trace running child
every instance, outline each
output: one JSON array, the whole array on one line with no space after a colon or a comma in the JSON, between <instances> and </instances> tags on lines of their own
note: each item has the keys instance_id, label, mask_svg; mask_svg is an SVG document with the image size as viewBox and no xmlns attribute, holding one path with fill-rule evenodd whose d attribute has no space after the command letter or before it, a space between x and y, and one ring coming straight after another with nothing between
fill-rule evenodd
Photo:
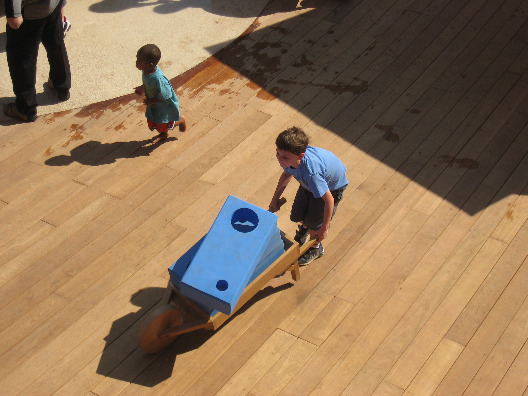
<instances>
[{"instance_id":1,"label":"running child","mask_svg":"<svg viewBox=\"0 0 528 396\"><path fill-rule=\"evenodd\" d=\"M135 92L140 95L145 94L144 104L147 106L145 114L150 130L158 130L160 138L167 138L170 130L177 126L182 133L186 130L186 120L184 116L180 115L179 102L174 90L170 82L160 69L158 63L161 58L161 51L155 44L147 44L138 50L136 58L136 67L142 71L142 86L137 88Z\"/></svg>"}]
</instances>

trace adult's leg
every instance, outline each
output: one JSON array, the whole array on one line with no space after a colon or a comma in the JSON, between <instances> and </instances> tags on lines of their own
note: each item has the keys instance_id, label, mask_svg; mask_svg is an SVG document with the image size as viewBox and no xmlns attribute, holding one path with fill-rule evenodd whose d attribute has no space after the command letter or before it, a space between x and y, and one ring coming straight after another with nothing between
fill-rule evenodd
<instances>
[{"instance_id":1,"label":"adult's leg","mask_svg":"<svg viewBox=\"0 0 528 396\"><path fill-rule=\"evenodd\" d=\"M50 68L50 72L49 77L52 82L54 88L60 96L68 93L71 87L71 80L70 65L64 41L64 36L61 13L62 1L55 9L45 20L42 36L42 42L46 50Z\"/></svg>"},{"instance_id":2,"label":"adult's leg","mask_svg":"<svg viewBox=\"0 0 528 396\"><path fill-rule=\"evenodd\" d=\"M36 68L38 51L43 24L43 20L24 20L19 29L12 29L7 24L6 31L6 49L8 65L13 86L13 91L16 97L15 105L21 113L31 116L36 115L37 111L37 106L35 85L36 81Z\"/></svg>"}]
</instances>

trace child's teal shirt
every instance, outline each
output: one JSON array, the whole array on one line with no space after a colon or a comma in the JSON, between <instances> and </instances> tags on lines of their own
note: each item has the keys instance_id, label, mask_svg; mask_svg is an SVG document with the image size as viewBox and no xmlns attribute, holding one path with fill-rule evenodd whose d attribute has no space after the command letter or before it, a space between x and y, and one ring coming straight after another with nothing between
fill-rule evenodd
<instances>
[{"instance_id":1,"label":"child's teal shirt","mask_svg":"<svg viewBox=\"0 0 528 396\"><path fill-rule=\"evenodd\" d=\"M166 123L174 121L180 121L180 117L179 102L174 90L166 76L163 73L159 67L156 67L156 71L150 75L146 75L143 72L142 80L146 98L156 98L161 99L161 102L148 106L145 113L147 119L155 123Z\"/></svg>"}]
</instances>

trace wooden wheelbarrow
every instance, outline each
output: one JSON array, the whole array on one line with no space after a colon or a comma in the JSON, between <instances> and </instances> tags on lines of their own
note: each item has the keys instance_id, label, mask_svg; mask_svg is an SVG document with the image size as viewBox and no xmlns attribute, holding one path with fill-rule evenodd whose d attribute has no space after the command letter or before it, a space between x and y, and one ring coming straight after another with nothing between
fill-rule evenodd
<instances>
[{"instance_id":1,"label":"wooden wheelbarrow","mask_svg":"<svg viewBox=\"0 0 528 396\"><path fill-rule=\"evenodd\" d=\"M273 278L290 270L293 281L297 281L300 277L298 258L314 244L315 240L310 240L302 246L281 232L281 236L285 247L285 252L273 262L256 278L246 286L233 311L230 315L215 311L211 315L190 299L182 295L177 287L170 280L160 305L154 309L146 316L138 334L138 342L141 348L147 353L155 353L166 347L176 339L179 335L201 329L210 330L216 330L232 316Z\"/></svg>"}]
</instances>

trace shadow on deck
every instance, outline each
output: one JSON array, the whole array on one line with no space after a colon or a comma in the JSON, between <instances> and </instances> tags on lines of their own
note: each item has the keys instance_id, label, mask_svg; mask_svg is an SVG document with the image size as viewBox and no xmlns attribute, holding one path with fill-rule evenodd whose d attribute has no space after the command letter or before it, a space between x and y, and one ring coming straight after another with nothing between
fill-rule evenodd
<instances>
[{"instance_id":1,"label":"shadow on deck","mask_svg":"<svg viewBox=\"0 0 528 396\"><path fill-rule=\"evenodd\" d=\"M382 2L372 8L358 1L320 2L318 7L271 26L258 30L258 20L251 31L216 54L216 59L250 79L261 89L260 96L280 100L293 107L315 123L352 143L359 149L470 214L474 214L510 194L521 194L525 184L503 185L510 175L518 168L528 152L526 129L528 121L525 68L528 64L526 10L502 10L498 1L480 9L462 2L438 1L426 10L415 10L404 1L397 12L386 12L391 2ZM456 186L464 186L464 194L459 194ZM476 194L481 184L489 188ZM318 131L307 131L313 136Z\"/></svg>"}]
</instances>

